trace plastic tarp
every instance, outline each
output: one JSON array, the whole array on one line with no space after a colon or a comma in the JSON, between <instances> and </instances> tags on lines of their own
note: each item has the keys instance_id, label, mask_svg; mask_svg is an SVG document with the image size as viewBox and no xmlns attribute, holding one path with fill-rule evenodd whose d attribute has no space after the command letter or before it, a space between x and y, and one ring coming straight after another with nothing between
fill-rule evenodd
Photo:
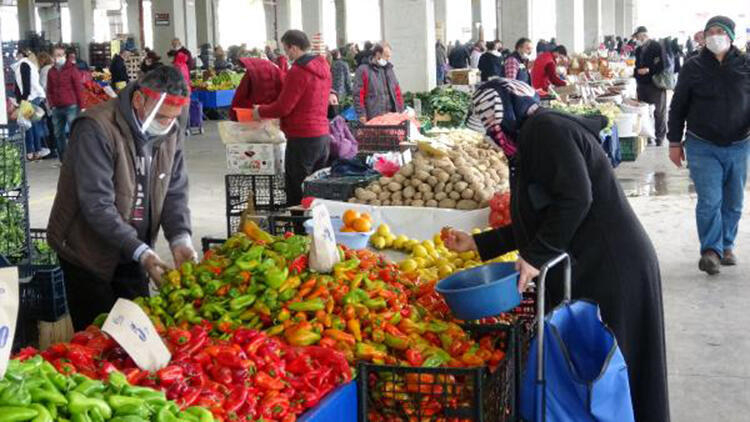
<instances>
[{"instance_id":1,"label":"plastic tarp","mask_svg":"<svg viewBox=\"0 0 750 422\"><path fill-rule=\"evenodd\" d=\"M418 239L431 239L442 227L447 226L466 231L476 228L484 228L488 226L490 208L474 210L462 210L420 207L396 206L374 206L335 201L316 199L313 204L321 203L325 204L329 211L331 216L341 216L346 210L353 209L359 212L366 212L371 215L375 226L385 223L390 227L392 233Z\"/></svg>"}]
</instances>

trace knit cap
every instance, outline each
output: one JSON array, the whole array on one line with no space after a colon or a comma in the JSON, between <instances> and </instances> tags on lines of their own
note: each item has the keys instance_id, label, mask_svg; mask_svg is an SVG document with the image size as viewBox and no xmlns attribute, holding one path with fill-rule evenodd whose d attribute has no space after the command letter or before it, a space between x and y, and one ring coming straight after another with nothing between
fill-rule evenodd
<instances>
[{"instance_id":1,"label":"knit cap","mask_svg":"<svg viewBox=\"0 0 750 422\"><path fill-rule=\"evenodd\" d=\"M727 33L731 41L735 41L735 24L733 20L727 17L723 16L713 16L708 22L705 27L704 32L708 31L710 28L715 26L724 29Z\"/></svg>"}]
</instances>

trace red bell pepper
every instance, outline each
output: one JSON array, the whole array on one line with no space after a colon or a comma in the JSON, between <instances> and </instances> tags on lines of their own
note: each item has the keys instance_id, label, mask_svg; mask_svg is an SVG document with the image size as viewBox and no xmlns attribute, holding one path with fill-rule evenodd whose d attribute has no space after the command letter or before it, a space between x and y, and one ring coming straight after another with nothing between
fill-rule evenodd
<instances>
[{"instance_id":1,"label":"red bell pepper","mask_svg":"<svg viewBox=\"0 0 750 422\"><path fill-rule=\"evenodd\" d=\"M254 379L256 385L261 388L265 390L282 390L285 386L283 382L277 378L273 377L264 371L259 371L261 372L256 373Z\"/></svg>"},{"instance_id":2,"label":"red bell pepper","mask_svg":"<svg viewBox=\"0 0 750 422\"><path fill-rule=\"evenodd\" d=\"M159 381L160 385L169 386L184 379L184 372L182 367L175 365L169 365L163 368L162 368L157 371L156 375Z\"/></svg>"}]
</instances>

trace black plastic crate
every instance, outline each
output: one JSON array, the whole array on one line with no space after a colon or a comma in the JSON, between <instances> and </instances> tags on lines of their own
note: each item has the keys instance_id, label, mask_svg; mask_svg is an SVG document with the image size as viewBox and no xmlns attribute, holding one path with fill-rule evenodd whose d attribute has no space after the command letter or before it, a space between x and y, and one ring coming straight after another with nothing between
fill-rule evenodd
<instances>
[{"instance_id":1,"label":"black plastic crate","mask_svg":"<svg viewBox=\"0 0 750 422\"><path fill-rule=\"evenodd\" d=\"M454 420L482 422L514 422L516 418L516 389L515 328L511 325L505 325L499 328L488 328L475 334L482 335L495 331L505 342L505 359L495 368L482 367L466 368L435 368L391 366L362 363L358 364L358 405L359 421L381 421L402 420L431 421Z\"/></svg>"},{"instance_id":2,"label":"black plastic crate","mask_svg":"<svg viewBox=\"0 0 750 422\"><path fill-rule=\"evenodd\" d=\"M11 135L9 134L14 130L7 126L0 126L0 192L24 189L26 185L26 173L25 144L24 133L17 131Z\"/></svg>"},{"instance_id":3,"label":"black plastic crate","mask_svg":"<svg viewBox=\"0 0 750 422\"><path fill-rule=\"evenodd\" d=\"M16 265L25 265L29 263L31 256L29 222L28 199L24 188L23 190L11 191L0 193L0 234L0 256L5 257L9 264Z\"/></svg>"},{"instance_id":4,"label":"black plastic crate","mask_svg":"<svg viewBox=\"0 0 750 422\"><path fill-rule=\"evenodd\" d=\"M35 265L59 265L59 261L57 253L52 249L50 247L47 241L46 229L30 229L31 249L31 262Z\"/></svg>"},{"instance_id":5,"label":"black plastic crate","mask_svg":"<svg viewBox=\"0 0 750 422\"><path fill-rule=\"evenodd\" d=\"M373 175L369 176L358 176L332 177L304 182L304 196L309 196L324 199L341 201L345 201L354 196L355 189L361 187L365 187L375 180L378 179L379 175Z\"/></svg>"},{"instance_id":6,"label":"black plastic crate","mask_svg":"<svg viewBox=\"0 0 750 422\"><path fill-rule=\"evenodd\" d=\"M247 202L252 197L253 206L256 212L276 212L286 208L287 204L284 175L258 175L236 174L229 174L225 176L225 183L226 205L227 215L240 215L247 207Z\"/></svg>"},{"instance_id":7,"label":"black plastic crate","mask_svg":"<svg viewBox=\"0 0 750 422\"><path fill-rule=\"evenodd\" d=\"M307 234L303 223L312 217L308 216L300 215L271 215L268 219L269 229L270 233L276 236L289 232L294 234L303 235Z\"/></svg>"},{"instance_id":8,"label":"black plastic crate","mask_svg":"<svg viewBox=\"0 0 750 422\"><path fill-rule=\"evenodd\" d=\"M227 215L227 237L229 237L241 230L240 224L242 220L242 212ZM249 217L258 224L261 229L265 230L270 232L269 219L271 215L254 215Z\"/></svg>"},{"instance_id":9,"label":"black plastic crate","mask_svg":"<svg viewBox=\"0 0 750 422\"><path fill-rule=\"evenodd\" d=\"M31 268L32 277L30 281L24 283L20 283L19 296L20 310L33 318L44 321L54 322L67 313L67 303L64 278L62 270L58 265L32 265Z\"/></svg>"},{"instance_id":10,"label":"black plastic crate","mask_svg":"<svg viewBox=\"0 0 750 422\"><path fill-rule=\"evenodd\" d=\"M23 309L19 309L13 341L12 352L14 354L18 352L25 347L39 347L39 321L35 317L23 313Z\"/></svg>"},{"instance_id":11,"label":"black plastic crate","mask_svg":"<svg viewBox=\"0 0 750 422\"><path fill-rule=\"evenodd\" d=\"M372 153L381 152L400 151L400 144L409 140L409 121L407 120L398 125L364 125L357 121L353 121L349 122L349 128L352 134L358 143L358 149L359 153Z\"/></svg>"},{"instance_id":12,"label":"black plastic crate","mask_svg":"<svg viewBox=\"0 0 750 422\"><path fill-rule=\"evenodd\" d=\"M221 245L226 242L227 238L220 238L205 237L201 238L202 254L208 252L212 247Z\"/></svg>"}]
</instances>

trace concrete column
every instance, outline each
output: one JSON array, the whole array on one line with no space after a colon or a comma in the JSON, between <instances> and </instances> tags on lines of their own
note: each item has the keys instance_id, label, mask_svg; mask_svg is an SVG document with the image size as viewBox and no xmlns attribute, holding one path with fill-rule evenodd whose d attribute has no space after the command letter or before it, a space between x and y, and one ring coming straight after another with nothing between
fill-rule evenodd
<instances>
[{"instance_id":1,"label":"concrete column","mask_svg":"<svg viewBox=\"0 0 750 422\"><path fill-rule=\"evenodd\" d=\"M471 23L472 31L472 40L480 40L480 31L483 24L482 13L482 0L471 0L472 15L472 19Z\"/></svg>"},{"instance_id":2,"label":"concrete column","mask_svg":"<svg viewBox=\"0 0 750 422\"><path fill-rule=\"evenodd\" d=\"M139 49L143 47L143 41L141 38L142 31L141 22L140 0L127 0L126 6L127 8L127 22L128 24L127 31L133 38Z\"/></svg>"},{"instance_id":3,"label":"concrete column","mask_svg":"<svg viewBox=\"0 0 750 422\"><path fill-rule=\"evenodd\" d=\"M41 26L46 38L52 42L57 43L62 41L61 24L61 19L60 12L55 4L51 6L41 7L39 9L39 17L41 21Z\"/></svg>"},{"instance_id":4,"label":"concrete column","mask_svg":"<svg viewBox=\"0 0 750 422\"><path fill-rule=\"evenodd\" d=\"M197 44L200 49L201 45L208 43L213 47L215 47L217 43L216 35L215 14L214 0L196 0L195 5L195 11L197 31Z\"/></svg>"},{"instance_id":5,"label":"concrete column","mask_svg":"<svg viewBox=\"0 0 750 422\"><path fill-rule=\"evenodd\" d=\"M447 40L447 7L446 2L449 0L434 0L434 11L435 21L436 39L440 39L446 46L450 40Z\"/></svg>"},{"instance_id":6,"label":"concrete column","mask_svg":"<svg viewBox=\"0 0 750 422\"><path fill-rule=\"evenodd\" d=\"M602 0L584 0L584 18L583 22L584 32L584 49L597 49L602 40Z\"/></svg>"},{"instance_id":7,"label":"concrete column","mask_svg":"<svg viewBox=\"0 0 750 422\"><path fill-rule=\"evenodd\" d=\"M278 15L278 32L279 40L285 32L291 29L302 29L302 24L298 20L299 15L301 15L300 9L301 5L299 0L277 0L278 7L277 11Z\"/></svg>"},{"instance_id":8,"label":"concrete column","mask_svg":"<svg viewBox=\"0 0 750 422\"><path fill-rule=\"evenodd\" d=\"M36 25L35 4L35 0L18 0L17 2L19 26L19 39L23 39L26 37L26 33L30 31L35 31Z\"/></svg>"},{"instance_id":9,"label":"concrete column","mask_svg":"<svg viewBox=\"0 0 750 422\"><path fill-rule=\"evenodd\" d=\"M381 14L385 29L382 37L390 42L393 52L393 63L402 91L422 92L430 90L436 86L435 61L435 25L433 0L383 0Z\"/></svg>"},{"instance_id":10,"label":"concrete column","mask_svg":"<svg viewBox=\"0 0 750 422\"><path fill-rule=\"evenodd\" d=\"M266 41L272 40L277 42L276 26L276 7L274 3L264 1L265 24L266 26Z\"/></svg>"},{"instance_id":11,"label":"concrete column","mask_svg":"<svg viewBox=\"0 0 750 422\"><path fill-rule=\"evenodd\" d=\"M0 124L4 125L7 124L6 96L6 89L0 89ZM5 81L4 70L3 58L3 54L0 54L0 81ZM0 45L2 45L2 38L0 35Z\"/></svg>"},{"instance_id":12,"label":"concrete column","mask_svg":"<svg viewBox=\"0 0 750 422\"><path fill-rule=\"evenodd\" d=\"M179 38L185 47L194 52L196 48L195 12L193 15L192 25L187 25L185 0L160 0L152 3L152 14L155 19L157 14L169 14L169 25L154 25L153 38L154 36L154 51L163 56L171 49L171 41L175 38ZM192 36L188 36L187 31L188 27L192 27ZM194 0L190 0L192 7L193 12L195 4Z\"/></svg>"},{"instance_id":13,"label":"concrete column","mask_svg":"<svg viewBox=\"0 0 750 422\"><path fill-rule=\"evenodd\" d=\"M496 21L495 39L503 41L503 42L507 49L507 46L509 44L502 39L502 0L496 0L494 5Z\"/></svg>"},{"instance_id":14,"label":"concrete column","mask_svg":"<svg viewBox=\"0 0 750 422\"><path fill-rule=\"evenodd\" d=\"M494 40L496 37L497 19L496 4L497 0L472 0L472 39L477 40L482 39L486 41L489 40Z\"/></svg>"},{"instance_id":15,"label":"concrete column","mask_svg":"<svg viewBox=\"0 0 750 422\"><path fill-rule=\"evenodd\" d=\"M335 9L336 17L335 19L336 29L337 47L344 47L348 42L347 23L348 17L346 4L346 0L335 0Z\"/></svg>"},{"instance_id":16,"label":"concrete column","mask_svg":"<svg viewBox=\"0 0 750 422\"><path fill-rule=\"evenodd\" d=\"M73 1L68 4L71 20L72 35L71 39L73 43L78 43L80 47L80 54L83 60L89 62L89 50L88 45L93 41L94 31L93 17L94 5L92 0L81 0L79 1Z\"/></svg>"},{"instance_id":17,"label":"concrete column","mask_svg":"<svg viewBox=\"0 0 750 422\"><path fill-rule=\"evenodd\" d=\"M615 0L615 36L624 36L626 32L625 25L625 16L626 0Z\"/></svg>"},{"instance_id":18,"label":"concrete column","mask_svg":"<svg viewBox=\"0 0 750 422\"><path fill-rule=\"evenodd\" d=\"M581 52L585 49L584 44L584 7L583 0L556 0L556 27L557 41L558 45L564 45L569 52Z\"/></svg>"},{"instance_id":19,"label":"concrete column","mask_svg":"<svg viewBox=\"0 0 750 422\"><path fill-rule=\"evenodd\" d=\"M302 2L302 29L311 38L317 34L322 34L324 30L323 0L307 0Z\"/></svg>"},{"instance_id":20,"label":"concrete column","mask_svg":"<svg viewBox=\"0 0 750 422\"><path fill-rule=\"evenodd\" d=\"M184 9L183 18L185 21L185 35L183 39L183 43L190 51L194 53L198 51L197 32L196 5L196 0L184 0L183 5Z\"/></svg>"},{"instance_id":21,"label":"concrete column","mask_svg":"<svg viewBox=\"0 0 750 422\"><path fill-rule=\"evenodd\" d=\"M615 0L601 0L601 11L602 31L602 35L605 36L614 35L616 31L615 22Z\"/></svg>"},{"instance_id":22,"label":"concrete column","mask_svg":"<svg viewBox=\"0 0 750 422\"><path fill-rule=\"evenodd\" d=\"M624 17L624 30L623 37L630 37L635 30L635 0L625 0Z\"/></svg>"},{"instance_id":23,"label":"concrete column","mask_svg":"<svg viewBox=\"0 0 750 422\"><path fill-rule=\"evenodd\" d=\"M518 39L522 37L526 37L531 38L533 26L532 5L532 0L501 0L501 5L502 9L501 13L502 35L501 39L508 48L512 49Z\"/></svg>"}]
</instances>

